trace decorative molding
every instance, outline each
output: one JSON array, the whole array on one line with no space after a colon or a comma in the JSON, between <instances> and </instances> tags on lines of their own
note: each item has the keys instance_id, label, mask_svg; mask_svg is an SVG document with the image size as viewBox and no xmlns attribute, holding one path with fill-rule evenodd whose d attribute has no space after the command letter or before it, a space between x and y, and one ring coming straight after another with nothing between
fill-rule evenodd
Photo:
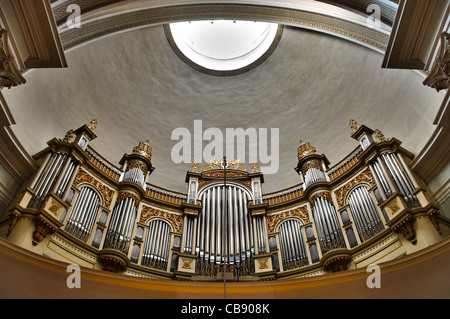
<instances>
[{"instance_id":1,"label":"decorative molding","mask_svg":"<svg viewBox=\"0 0 450 319\"><path fill-rule=\"evenodd\" d=\"M311 198L309 200L312 208L314 205L315 199L319 198L317 197L322 197L323 199L328 201L331 205L334 205L332 200L331 193L328 191L322 191L317 193L316 193L310 197Z\"/></svg>"},{"instance_id":2,"label":"decorative molding","mask_svg":"<svg viewBox=\"0 0 450 319\"><path fill-rule=\"evenodd\" d=\"M376 186L376 184L372 175L372 174L369 169L366 169L353 179L349 182L340 188L334 191L334 192L336 196L339 207L340 208L344 207L345 205L345 199L347 196L350 190L356 185L362 183L368 183L371 187Z\"/></svg>"},{"instance_id":3,"label":"decorative molding","mask_svg":"<svg viewBox=\"0 0 450 319\"><path fill-rule=\"evenodd\" d=\"M396 225L392 226L393 230L397 233L402 233L406 239L415 245L417 242L416 234L414 228L413 223L414 225L414 219L415 218L410 215L407 216L407 217L403 219L398 223Z\"/></svg>"},{"instance_id":4,"label":"decorative molding","mask_svg":"<svg viewBox=\"0 0 450 319\"><path fill-rule=\"evenodd\" d=\"M304 224L306 224L310 222L308 210L307 206L303 206L287 211L267 216L267 220L268 232L270 234L275 232L275 227L285 219L291 217L297 217L301 219Z\"/></svg>"},{"instance_id":5,"label":"decorative molding","mask_svg":"<svg viewBox=\"0 0 450 319\"><path fill-rule=\"evenodd\" d=\"M8 31L4 29L0 29L0 88L3 87L9 88L20 85L26 83L26 81L19 71L14 61L15 58L11 55L8 45Z\"/></svg>"},{"instance_id":6,"label":"decorative molding","mask_svg":"<svg viewBox=\"0 0 450 319\"><path fill-rule=\"evenodd\" d=\"M147 206L143 206L141 212L140 221L138 222L142 223L146 223L150 217L160 217L165 219L169 221L172 225L175 232L180 233L182 232L182 227L183 221L182 216L171 213L163 211Z\"/></svg>"},{"instance_id":7,"label":"decorative molding","mask_svg":"<svg viewBox=\"0 0 450 319\"><path fill-rule=\"evenodd\" d=\"M35 225L35 229L33 233L33 237L32 244L35 246L39 243L48 235L52 234L57 231L58 227L56 226L41 215L39 215L34 219Z\"/></svg>"},{"instance_id":8,"label":"decorative molding","mask_svg":"<svg viewBox=\"0 0 450 319\"><path fill-rule=\"evenodd\" d=\"M110 208L114 191L105 186L86 172L81 168L80 168L73 183L73 186L76 187L80 184L83 183L87 183L93 186L102 194L106 208Z\"/></svg>"},{"instance_id":9,"label":"decorative molding","mask_svg":"<svg viewBox=\"0 0 450 319\"><path fill-rule=\"evenodd\" d=\"M423 84L435 89L438 91L448 89L450 86L450 34L444 31L441 35L441 49L439 55L436 59L428 77L424 80Z\"/></svg>"},{"instance_id":10,"label":"decorative molding","mask_svg":"<svg viewBox=\"0 0 450 319\"><path fill-rule=\"evenodd\" d=\"M366 25L320 13L295 9L249 4L215 3L213 4L200 4L178 5L155 8L150 8L116 14L83 23L81 28L66 29L60 34L63 45L66 50L110 34L149 25L165 24L174 21L183 21L203 19L238 19L256 21L272 21L280 24L296 26L319 31L330 34L356 42L380 52L384 52L389 38L388 32L371 28Z\"/></svg>"}]
</instances>

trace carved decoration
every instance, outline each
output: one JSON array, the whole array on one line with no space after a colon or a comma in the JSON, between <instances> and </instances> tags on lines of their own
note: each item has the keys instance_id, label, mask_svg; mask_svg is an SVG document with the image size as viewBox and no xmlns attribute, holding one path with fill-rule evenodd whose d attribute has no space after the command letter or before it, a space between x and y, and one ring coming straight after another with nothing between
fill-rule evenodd
<instances>
[{"instance_id":1,"label":"carved decoration","mask_svg":"<svg viewBox=\"0 0 450 319\"><path fill-rule=\"evenodd\" d=\"M63 140L63 142L71 143L73 140L75 136L73 129L72 129L68 131L65 136Z\"/></svg>"},{"instance_id":2,"label":"carved decoration","mask_svg":"<svg viewBox=\"0 0 450 319\"><path fill-rule=\"evenodd\" d=\"M144 223L151 217L158 216L156 217L161 217L168 220L173 225L175 232L180 233L182 232L182 227L183 221L181 216L171 213L152 208L152 207L147 206L143 206L141 213L140 222L140 223Z\"/></svg>"},{"instance_id":3,"label":"carved decoration","mask_svg":"<svg viewBox=\"0 0 450 319\"><path fill-rule=\"evenodd\" d=\"M384 135L380 130L376 129L374 132L374 136L376 140L376 142L383 142L387 140L384 136Z\"/></svg>"},{"instance_id":4,"label":"carved decoration","mask_svg":"<svg viewBox=\"0 0 450 319\"><path fill-rule=\"evenodd\" d=\"M14 63L14 57L10 53L7 40L8 34L7 30L3 29L0 29L0 87L5 87L10 88L13 86L17 86L26 82L18 70Z\"/></svg>"},{"instance_id":5,"label":"carved decoration","mask_svg":"<svg viewBox=\"0 0 450 319\"><path fill-rule=\"evenodd\" d=\"M131 198L134 199L134 205L138 208L140 202L140 198L137 196L135 194L124 191L123 191L121 192L120 192L116 201L116 204L114 205L117 205L123 200L127 198Z\"/></svg>"},{"instance_id":6,"label":"carved decoration","mask_svg":"<svg viewBox=\"0 0 450 319\"><path fill-rule=\"evenodd\" d=\"M267 221L268 229L269 233L274 233L276 227L280 222L286 218L291 217L297 217L301 219L304 224L309 223L310 221L307 206L301 206L303 207L296 208L291 210L276 214L268 216L267 217Z\"/></svg>"},{"instance_id":7,"label":"carved decoration","mask_svg":"<svg viewBox=\"0 0 450 319\"><path fill-rule=\"evenodd\" d=\"M439 56L436 59L428 77L424 80L423 84L435 89L439 92L441 90L450 88L450 34L444 31L441 35L441 48Z\"/></svg>"},{"instance_id":8,"label":"carved decoration","mask_svg":"<svg viewBox=\"0 0 450 319\"><path fill-rule=\"evenodd\" d=\"M98 125L98 121L97 119L93 119L88 125L87 123L87 127L91 130L91 132L95 134L95 131Z\"/></svg>"},{"instance_id":9,"label":"carved decoration","mask_svg":"<svg viewBox=\"0 0 450 319\"><path fill-rule=\"evenodd\" d=\"M304 177L309 168L315 168L321 170L322 170L321 163L320 161L316 160L309 160L306 164L302 166L302 173Z\"/></svg>"},{"instance_id":10,"label":"carved decoration","mask_svg":"<svg viewBox=\"0 0 450 319\"><path fill-rule=\"evenodd\" d=\"M252 163L252 173L257 173L261 172L260 168L258 163Z\"/></svg>"},{"instance_id":11,"label":"carved decoration","mask_svg":"<svg viewBox=\"0 0 450 319\"><path fill-rule=\"evenodd\" d=\"M15 224L16 226L18 220L20 219L21 215L22 214L15 210L9 214L9 227L7 232L6 237L8 237L15 227Z\"/></svg>"},{"instance_id":12,"label":"carved decoration","mask_svg":"<svg viewBox=\"0 0 450 319\"><path fill-rule=\"evenodd\" d=\"M99 254L98 260L102 265L103 270L116 273L120 273L125 271L128 267L129 261L126 255L120 252L109 249L103 249Z\"/></svg>"},{"instance_id":13,"label":"carved decoration","mask_svg":"<svg viewBox=\"0 0 450 319\"><path fill-rule=\"evenodd\" d=\"M85 182L93 186L102 194L105 204L106 207L109 208L111 204L114 191L105 186L90 175L82 169L80 168L74 181L73 186L76 187L80 184L84 182Z\"/></svg>"},{"instance_id":14,"label":"carved decoration","mask_svg":"<svg viewBox=\"0 0 450 319\"><path fill-rule=\"evenodd\" d=\"M52 201L52 203L49 208L49 211L56 215L57 215L58 211L59 211L60 207L55 201Z\"/></svg>"},{"instance_id":15,"label":"carved decoration","mask_svg":"<svg viewBox=\"0 0 450 319\"><path fill-rule=\"evenodd\" d=\"M132 160L128 163L127 170L129 170L136 167L142 170L144 174L144 176L146 176L148 172L148 168L145 164L138 160Z\"/></svg>"},{"instance_id":16,"label":"carved decoration","mask_svg":"<svg viewBox=\"0 0 450 319\"><path fill-rule=\"evenodd\" d=\"M225 170L223 169L234 170L242 171L246 172L246 170L243 164L241 164L239 160L235 160L230 162L228 161L224 161L224 159L223 159L219 162L215 160L211 160L209 164L204 167L203 172L207 171L216 170Z\"/></svg>"},{"instance_id":17,"label":"carved decoration","mask_svg":"<svg viewBox=\"0 0 450 319\"><path fill-rule=\"evenodd\" d=\"M194 162L193 164L192 162L192 167L190 171L191 172L196 173L200 173L199 168L199 164Z\"/></svg>"},{"instance_id":18,"label":"carved decoration","mask_svg":"<svg viewBox=\"0 0 450 319\"><path fill-rule=\"evenodd\" d=\"M354 119L350 119L349 124L350 127L352 131L352 134L356 132L359 128L359 126L358 126L356 121Z\"/></svg>"},{"instance_id":19,"label":"carved decoration","mask_svg":"<svg viewBox=\"0 0 450 319\"><path fill-rule=\"evenodd\" d=\"M148 138L146 142L141 142L137 145L139 146L134 147L132 153L135 154L140 155L148 159L149 160L151 160L152 154L152 149L150 145L149 146L149 141Z\"/></svg>"},{"instance_id":20,"label":"carved decoration","mask_svg":"<svg viewBox=\"0 0 450 319\"><path fill-rule=\"evenodd\" d=\"M417 242L415 231L413 226L414 220L413 216L409 216L403 220L399 223L397 225L393 226L393 230L398 233L402 233L406 239L410 241L412 244L416 244Z\"/></svg>"},{"instance_id":21,"label":"carved decoration","mask_svg":"<svg viewBox=\"0 0 450 319\"><path fill-rule=\"evenodd\" d=\"M392 214L394 214L401 209L400 208L398 205L397 201L395 201L390 205L387 207L391 210Z\"/></svg>"},{"instance_id":22,"label":"carved decoration","mask_svg":"<svg viewBox=\"0 0 450 319\"><path fill-rule=\"evenodd\" d=\"M312 154L316 154L316 150L315 147L311 146L312 145L308 142L303 143L302 139L301 141L300 139L300 145L297 149L297 156L299 161L303 158L307 156Z\"/></svg>"},{"instance_id":23,"label":"carved decoration","mask_svg":"<svg viewBox=\"0 0 450 319\"><path fill-rule=\"evenodd\" d=\"M367 169L361 173L349 182L334 192L336 196L339 207L339 209L343 207L345 203L345 199L350 189L357 184L364 182L368 183L372 187L376 185L376 184L372 175L369 169Z\"/></svg>"},{"instance_id":24,"label":"carved decoration","mask_svg":"<svg viewBox=\"0 0 450 319\"><path fill-rule=\"evenodd\" d=\"M314 206L315 199L319 197L321 197L326 200L332 205L333 205L333 203L331 195L328 191L323 191L325 192L320 192L315 194L312 196L311 196L309 200L312 207Z\"/></svg>"},{"instance_id":25,"label":"carved decoration","mask_svg":"<svg viewBox=\"0 0 450 319\"><path fill-rule=\"evenodd\" d=\"M33 234L33 238L32 243L35 246L39 243L44 239L46 235L51 234L53 234L57 229L57 228L46 220L42 218L39 216L37 216L34 221L35 221L35 230Z\"/></svg>"},{"instance_id":26,"label":"carved decoration","mask_svg":"<svg viewBox=\"0 0 450 319\"><path fill-rule=\"evenodd\" d=\"M257 260L259 264L259 269L265 269L269 268L268 260L267 258L265 259Z\"/></svg>"},{"instance_id":27,"label":"carved decoration","mask_svg":"<svg viewBox=\"0 0 450 319\"><path fill-rule=\"evenodd\" d=\"M350 256L339 256L334 258L333 258L325 262L324 267L325 271L338 272L342 271L347 270L348 266L352 259Z\"/></svg>"}]
</instances>

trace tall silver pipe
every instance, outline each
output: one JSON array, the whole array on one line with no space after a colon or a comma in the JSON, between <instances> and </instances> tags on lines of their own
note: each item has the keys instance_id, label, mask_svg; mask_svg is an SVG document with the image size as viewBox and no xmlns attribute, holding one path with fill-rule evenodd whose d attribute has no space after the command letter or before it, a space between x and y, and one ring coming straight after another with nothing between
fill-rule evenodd
<instances>
[{"instance_id":1,"label":"tall silver pipe","mask_svg":"<svg viewBox=\"0 0 450 319\"><path fill-rule=\"evenodd\" d=\"M214 262L216 251L216 222L216 194L217 188L212 188L211 191L212 191L211 198L211 206L210 210L211 220L211 236L210 240L211 244L210 245L211 249L210 250L211 254L211 258Z\"/></svg>"},{"instance_id":2,"label":"tall silver pipe","mask_svg":"<svg viewBox=\"0 0 450 319\"><path fill-rule=\"evenodd\" d=\"M58 158L48 177L38 192L37 191L38 196L45 196L49 191L53 185L59 173L65 157L63 154L59 154Z\"/></svg>"},{"instance_id":3,"label":"tall silver pipe","mask_svg":"<svg viewBox=\"0 0 450 319\"><path fill-rule=\"evenodd\" d=\"M354 198L353 198L352 194L349 200L349 204L352 215L355 221L357 230L361 239L361 241L365 241L367 239L365 235L366 231L364 224L361 219L360 214L358 210L357 205Z\"/></svg>"},{"instance_id":4,"label":"tall silver pipe","mask_svg":"<svg viewBox=\"0 0 450 319\"><path fill-rule=\"evenodd\" d=\"M47 163L44 169L36 181L33 187L33 188L35 191L35 196L44 182L44 181L48 176L50 171L51 171L54 166L55 161L56 161L59 156L59 153L55 153L51 155L51 156L47 162Z\"/></svg>"},{"instance_id":5,"label":"tall silver pipe","mask_svg":"<svg viewBox=\"0 0 450 319\"><path fill-rule=\"evenodd\" d=\"M384 175L379 163L376 159L373 163L373 167L380 182L382 186L383 190L386 195L386 197L389 197L393 192L388 183L386 180L386 176Z\"/></svg>"},{"instance_id":6,"label":"tall silver pipe","mask_svg":"<svg viewBox=\"0 0 450 319\"><path fill-rule=\"evenodd\" d=\"M382 199L382 200L386 200L387 199L387 195L384 188L383 187L377 174L376 173L372 163L369 163L368 165L371 173L374 179L378 189L379 189Z\"/></svg>"}]
</instances>

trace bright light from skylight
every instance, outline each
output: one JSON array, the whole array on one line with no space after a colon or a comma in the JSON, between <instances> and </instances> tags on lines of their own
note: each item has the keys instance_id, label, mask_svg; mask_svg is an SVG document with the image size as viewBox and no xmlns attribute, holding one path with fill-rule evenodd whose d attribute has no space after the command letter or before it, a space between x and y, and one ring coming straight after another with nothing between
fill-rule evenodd
<instances>
[{"instance_id":1,"label":"bright light from skylight","mask_svg":"<svg viewBox=\"0 0 450 319\"><path fill-rule=\"evenodd\" d=\"M206 20L202 21L196 21L173 23L170 24L170 29L175 43L183 54L189 59L195 63L208 69L220 71L236 70L244 67L256 61L269 49L277 34L278 25L271 23L248 21L220 20Z\"/></svg>"}]
</instances>

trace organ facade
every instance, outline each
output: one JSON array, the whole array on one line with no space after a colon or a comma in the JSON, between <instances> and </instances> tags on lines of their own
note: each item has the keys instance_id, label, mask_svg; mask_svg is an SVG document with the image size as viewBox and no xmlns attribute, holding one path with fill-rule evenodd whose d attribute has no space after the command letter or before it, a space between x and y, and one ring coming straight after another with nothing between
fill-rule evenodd
<instances>
[{"instance_id":1,"label":"organ facade","mask_svg":"<svg viewBox=\"0 0 450 319\"><path fill-rule=\"evenodd\" d=\"M153 170L151 141L141 142L122 157L118 166L112 164L95 151L89 143L96 138L97 120L68 132L64 138L54 138L48 142L48 147L34 156L40 167L22 186L11 203L0 225L1 236L12 243L48 257L90 268L148 278L205 281L225 280L236 281L274 280L312 276L358 268L404 256L438 242L449 234L450 224L424 182L408 166L414 155L402 148L400 140L384 137L381 132L350 121L350 137L355 139L355 149L346 157L332 167L324 154L319 154L311 144L301 140L297 150L298 161L295 170L299 176L299 184L267 195L263 191L264 177L256 163L249 169L234 159L217 159L202 167L195 162L186 174L187 193L181 193L163 189L150 183Z\"/></svg>"}]
</instances>

